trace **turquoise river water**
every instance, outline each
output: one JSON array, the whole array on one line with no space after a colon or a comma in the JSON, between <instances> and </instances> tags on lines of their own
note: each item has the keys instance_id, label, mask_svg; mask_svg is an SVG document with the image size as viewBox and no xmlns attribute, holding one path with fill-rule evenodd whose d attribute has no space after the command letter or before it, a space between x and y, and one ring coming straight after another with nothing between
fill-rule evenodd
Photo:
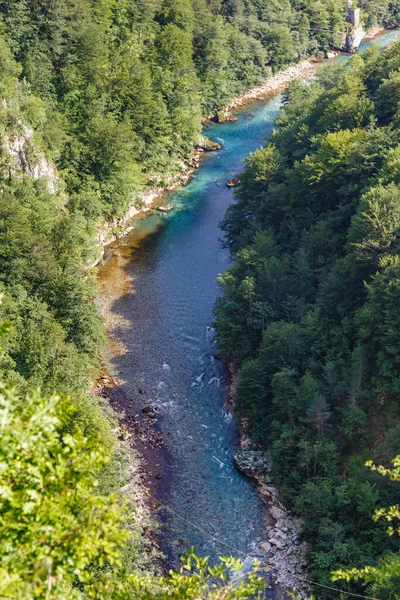
<instances>
[{"instance_id":1,"label":"turquoise river water","mask_svg":"<svg viewBox=\"0 0 400 600\"><path fill-rule=\"evenodd\" d=\"M188 185L170 194L168 200L176 209L167 214L152 212L137 221L135 231L116 247L101 278L101 304L108 321L111 343L105 357L110 369L128 396L137 396L139 388L144 389L143 403L150 403L157 409L158 425L162 431L168 456L168 470L158 489L159 498L177 513L160 510L162 523L160 542L172 565L177 566L179 555L192 545L198 554L216 557L230 552L218 539L245 553L250 542L262 537L265 525L265 508L253 483L234 468L233 457L237 441L237 428L225 404L228 379L225 367L215 357L212 323L214 302L220 292L216 277L230 265L229 251L222 246L219 224L227 208L233 202L233 191L226 188L225 181L241 170L243 159L263 144L271 133L281 102L280 94L268 100L253 104L237 114L238 122L226 124L209 124L204 133L221 144L223 150L207 154ZM399 36L399 31L391 31L379 37L375 42L384 47ZM192 526L189 522L210 533L206 534ZM250 119L245 116L249 110L255 115ZM347 60L346 55L335 60Z\"/></svg>"}]
</instances>

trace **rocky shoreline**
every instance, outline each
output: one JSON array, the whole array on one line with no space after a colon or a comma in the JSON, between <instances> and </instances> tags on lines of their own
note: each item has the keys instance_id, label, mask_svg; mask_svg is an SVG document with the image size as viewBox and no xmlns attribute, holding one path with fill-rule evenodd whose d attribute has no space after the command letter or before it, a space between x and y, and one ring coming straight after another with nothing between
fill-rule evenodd
<instances>
[{"instance_id":1,"label":"rocky shoreline","mask_svg":"<svg viewBox=\"0 0 400 600\"><path fill-rule=\"evenodd\" d=\"M146 189L139 194L135 202L126 212L121 218L108 222L104 223L98 232L98 241L101 248L101 257L91 266L96 266L103 258L105 253L105 249L130 232L134 229L134 218L143 214L157 207L157 200L161 199L164 193L172 191L180 187L187 185L194 171L200 167L201 160L206 152L221 150L221 145L201 134L190 160L182 160L177 174L168 177L166 185L159 185L155 184Z\"/></svg>"},{"instance_id":2,"label":"rocky shoreline","mask_svg":"<svg viewBox=\"0 0 400 600\"><path fill-rule=\"evenodd\" d=\"M167 185L153 185L141 192L134 203L121 218L103 224L98 233L98 241L102 249L101 256L92 266L99 264L104 256L106 247L110 246L122 237L134 230L134 218L143 214L157 207L157 202L166 192L170 192L188 183L193 173L200 165L204 153L221 149L220 145L201 134L190 160L182 160L177 174L169 176ZM230 112L248 103L263 99L278 92L297 79L306 79L315 69L322 60L317 58L309 58L285 69L270 78L264 83L257 87L253 88L234 98L220 111L215 111L203 119L203 124L211 120L229 123L238 119Z\"/></svg>"},{"instance_id":3,"label":"rocky shoreline","mask_svg":"<svg viewBox=\"0 0 400 600\"><path fill-rule=\"evenodd\" d=\"M265 457L265 453L252 443L247 434L247 419L240 419L240 429L239 448L234 457L235 465L242 473L254 481L267 508L269 519L265 539L256 541L250 544L248 557L244 563L256 560L260 560L262 573L267 574L273 588L278 586L283 590L295 593L297 597L305 600L309 598L310 590L305 580L307 576L307 563L305 557L308 546L300 541L301 521L289 513L279 500L279 491L271 485L271 469ZM238 378L238 371L234 363L229 363L228 368L230 372L231 378L228 394L228 403L231 409L235 411L235 401Z\"/></svg>"},{"instance_id":4,"label":"rocky shoreline","mask_svg":"<svg viewBox=\"0 0 400 600\"><path fill-rule=\"evenodd\" d=\"M296 79L307 79L320 63L322 59L316 58L309 58L287 68L279 72L270 78L264 83L259 86L246 91L232 99L225 107L225 111L229 112L239 108L248 103L267 98L267 97L277 93L286 87Z\"/></svg>"},{"instance_id":5,"label":"rocky shoreline","mask_svg":"<svg viewBox=\"0 0 400 600\"><path fill-rule=\"evenodd\" d=\"M156 207L156 201L160 199L165 192L169 192L187 184L193 173L200 165L201 159L205 152L219 150L220 145L201 134L197 145L190 159L181 161L177 174L169 176L167 185L155 184L139 193L134 204L126 212L123 217L104 223L98 232L98 241L102 249L101 256L92 266L96 266L104 257L105 247L109 246L134 229L134 218ZM259 86L248 90L230 100L221 110L215 111L203 119L203 124L210 120L229 123L238 119L232 112L250 103L267 98L281 91L291 83L298 79L303 80L309 78L324 59L314 57L310 57L275 74ZM391 27L385 28L375 28L366 33L363 39L372 40ZM332 51L327 53L325 58L330 59L338 54Z\"/></svg>"},{"instance_id":6,"label":"rocky shoreline","mask_svg":"<svg viewBox=\"0 0 400 600\"><path fill-rule=\"evenodd\" d=\"M205 120L215 120L219 122L230 122L237 119L231 112L247 104L264 99L281 91L296 79L307 79L324 59L316 57L311 57L293 65L289 66L271 77L265 82L259 86L250 89L235 97L221 110L215 112L208 116ZM386 27L376 27L366 32L363 32L362 40L372 40L379 36L389 29L396 28L388 26ZM332 51L326 54L325 59L330 59L335 57L340 51Z\"/></svg>"},{"instance_id":7,"label":"rocky shoreline","mask_svg":"<svg viewBox=\"0 0 400 600\"><path fill-rule=\"evenodd\" d=\"M392 26L389 26L385 27L375 27L366 32L363 38L363 40L371 41L378 37L387 31L391 29L395 29L398 27Z\"/></svg>"},{"instance_id":8,"label":"rocky shoreline","mask_svg":"<svg viewBox=\"0 0 400 600\"><path fill-rule=\"evenodd\" d=\"M168 455L163 445L163 437L157 422L157 415L149 404L143 405L143 398L140 391L136 397L129 397L123 390L118 381L110 375L104 366L93 385L93 394L105 399L115 412L118 420L116 435L120 447L128 447L130 452L134 454L134 460L129 469L129 480L123 489L124 493L134 500L136 517L142 528L147 545L150 559L160 572L166 572L163 555L157 540L157 515L159 505L154 499L158 494L161 481L168 470ZM163 480L162 484L165 489L167 484Z\"/></svg>"},{"instance_id":9,"label":"rocky shoreline","mask_svg":"<svg viewBox=\"0 0 400 600\"><path fill-rule=\"evenodd\" d=\"M265 540L258 539L251 544L246 562L249 567L256 558L262 563L265 576L274 586L293 591L301 598L309 599L309 590L304 580L307 576L305 555L308 547L299 541L301 522L292 516L279 501L279 491L270 484L270 468L262 451L251 443L246 433L246 421L242 420L240 426L240 447L235 456L235 465L243 473L254 481L266 506L270 517ZM148 411L143 396L133 399L126 397L116 381L102 371L95 385L95 393L107 399L116 411L121 415L118 436L122 443L128 442L139 455L135 481L156 494L161 481L166 485L163 474L168 472L168 461L154 411ZM92 267L101 262L106 248L134 229L134 218L156 207L162 195L188 183L192 174L200 165L201 159L205 152L221 149L219 145L202 135L190 160L182 161L180 173L170 177L166 186L154 185L140 194L134 206L130 207L123 217L103 225L98 232L98 239L103 254ZM232 99L217 118L215 114L208 116L222 122L237 120L230 111L237 109L248 103L263 99L278 92L297 79L307 79L323 59L309 58L278 73L263 84ZM233 412L237 377L237 371L230 365L232 374L229 398ZM159 506L142 491L139 502L155 512ZM385 31L381 29L367 33L365 38L372 39ZM159 547L149 530L148 539L155 550Z\"/></svg>"}]
</instances>

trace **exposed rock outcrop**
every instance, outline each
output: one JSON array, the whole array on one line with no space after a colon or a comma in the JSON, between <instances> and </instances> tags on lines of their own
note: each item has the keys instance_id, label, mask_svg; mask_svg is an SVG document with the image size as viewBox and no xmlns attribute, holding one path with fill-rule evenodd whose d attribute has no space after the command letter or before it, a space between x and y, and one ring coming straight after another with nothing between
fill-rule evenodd
<instances>
[{"instance_id":1,"label":"exposed rock outcrop","mask_svg":"<svg viewBox=\"0 0 400 600\"><path fill-rule=\"evenodd\" d=\"M34 137L34 131L19 121L18 125L20 132L8 136L4 136L3 141L5 147L15 165L15 169L11 168L12 172L21 171L29 174L36 180L42 178L46 180L48 190L52 193L58 192L58 174L54 165L48 161L43 153L35 148Z\"/></svg>"},{"instance_id":2,"label":"exposed rock outcrop","mask_svg":"<svg viewBox=\"0 0 400 600\"><path fill-rule=\"evenodd\" d=\"M365 33L361 24L357 25L359 26L353 27L349 27L345 37L344 45L343 49L347 52L352 53L356 52L362 41L365 35Z\"/></svg>"},{"instance_id":3,"label":"exposed rock outcrop","mask_svg":"<svg viewBox=\"0 0 400 600\"><path fill-rule=\"evenodd\" d=\"M218 143L203 135L200 135L198 144L196 146L196 150L199 152L205 152L216 151L221 149L221 145Z\"/></svg>"},{"instance_id":4,"label":"exposed rock outcrop","mask_svg":"<svg viewBox=\"0 0 400 600\"><path fill-rule=\"evenodd\" d=\"M279 492L271 483L271 468L263 451L252 443L246 433L248 424L246 419L242 419L240 423L240 447L235 456L235 466L244 474L255 481L262 498L267 507L269 521L266 531L266 539L258 540L249 545L249 556L258 559L261 564L261 568L268 576L273 585L278 584L282 589L295 592L299 598L305 599L309 598L309 591L306 580L307 576L307 564L305 558L307 548L306 544L300 542L301 521L292 515L279 500ZM234 364L228 364L231 375L231 382L228 395L229 402L234 407L238 377L237 370Z\"/></svg>"},{"instance_id":5,"label":"exposed rock outcrop","mask_svg":"<svg viewBox=\"0 0 400 600\"><path fill-rule=\"evenodd\" d=\"M225 108L225 109L217 111L211 116L211 120L213 120L220 123L224 123L233 122L237 121L237 117L231 113L229 109Z\"/></svg>"}]
</instances>

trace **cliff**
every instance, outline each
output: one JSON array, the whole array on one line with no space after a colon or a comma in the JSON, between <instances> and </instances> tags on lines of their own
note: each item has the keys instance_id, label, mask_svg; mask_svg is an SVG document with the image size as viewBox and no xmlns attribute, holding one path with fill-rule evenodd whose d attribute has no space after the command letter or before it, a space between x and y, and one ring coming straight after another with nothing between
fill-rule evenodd
<instances>
[{"instance_id":1,"label":"cliff","mask_svg":"<svg viewBox=\"0 0 400 600\"><path fill-rule=\"evenodd\" d=\"M11 174L21 171L30 175L36 180L41 179L45 179L48 191L56 194L59 190L59 177L55 166L45 157L44 153L40 151L36 143L33 130L19 120L14 131L3 137L3 144L11 159L9 167Z\"/></svg>"}]
</instances>

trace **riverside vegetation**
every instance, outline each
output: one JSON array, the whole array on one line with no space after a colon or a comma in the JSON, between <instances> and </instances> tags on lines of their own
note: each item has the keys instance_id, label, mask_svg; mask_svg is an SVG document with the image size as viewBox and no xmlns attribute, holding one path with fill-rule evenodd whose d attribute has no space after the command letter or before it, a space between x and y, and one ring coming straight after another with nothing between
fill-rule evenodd
<instances>
[{"instance_id":1,"label":"riverside vegetation","mask_svg":"<svg viewBox=\"0 0 400 600\"><path fill-rule=\"evenodd\" d=\"M198 573L189 579L177 574L170 579L152 577L148 547L140 523L132 517L136 508L124 500L120 490L129 477L124 466L128 449L116 444L116 419L106 405L89 393L98 365L98 350L104 339L102 323L94 302L97 284L88 267L100 254L95 241L98 224L121 214L135 201L140 203L140 191L149 181L161 182L190 155L199 135L201 115L220 108L226 100L287 64L310 54L321 54L340 41L344 23L342 3L336 0L284 3L163 0L38 1L0 0L1 189L0 200L0 291L5 295L1 309L2 319L13 324L2 329L0 365L2 417L0 510L1 550L0 592L5 598L120 598L195 597L205 593L244 596L260 585L252 578L239 589L222 592L208 588L210 575L222 584L226 581L222 566L211 572L204 561L188 559L185 572ZM395 139L395 128L385 141L386 129L373 128L373 101L360 90L355 102L360 138L381 130L377 152ZM372 2L365 5L367 25L397 23L396 4ZM299 153L307 137L304 127L296 138ZM340 245L339 233L328 240L334 252ZM396 99L396 75L386 86ZM376 103L386 115L384 94ZM296 114L282 114L295 122ZM38 171L38 163L49 167Z\"/></svg>"},{"instance_id":2,"label":"riverside vegetation","mask_svg":"<svg viewBox=\"0 0 400 600\"><path fill-rule=\"evenodd\" d=\"M240 416L247 418L247 434L264 449L282 500L303 521L303 540L308 542L309 579L330 586L334 570L346 590L381 598L399 598L398 490L400 350L399 337L400 265L399 247L400 215L400 140L399 117L400 81L400 43L381 54L376 49L355 57L344 67L331 65L309 84L295 83L284 94L283 106L270 142L247 159L235 196L236 201L229 209L222 227L236 257L233 266L219 279L224 293L215 306L217 338L222 357L241 367L235 403ZM397 456L391 480L380 475L386 469L370 469L367 460L387 466ZM340 597L332 591L314 588L318 598ZM350 567L357 580L344 572ZM389 511L377 509L394 505ZM388 534L388 520L393 522Z\"/></svg>"}]
</instances>

